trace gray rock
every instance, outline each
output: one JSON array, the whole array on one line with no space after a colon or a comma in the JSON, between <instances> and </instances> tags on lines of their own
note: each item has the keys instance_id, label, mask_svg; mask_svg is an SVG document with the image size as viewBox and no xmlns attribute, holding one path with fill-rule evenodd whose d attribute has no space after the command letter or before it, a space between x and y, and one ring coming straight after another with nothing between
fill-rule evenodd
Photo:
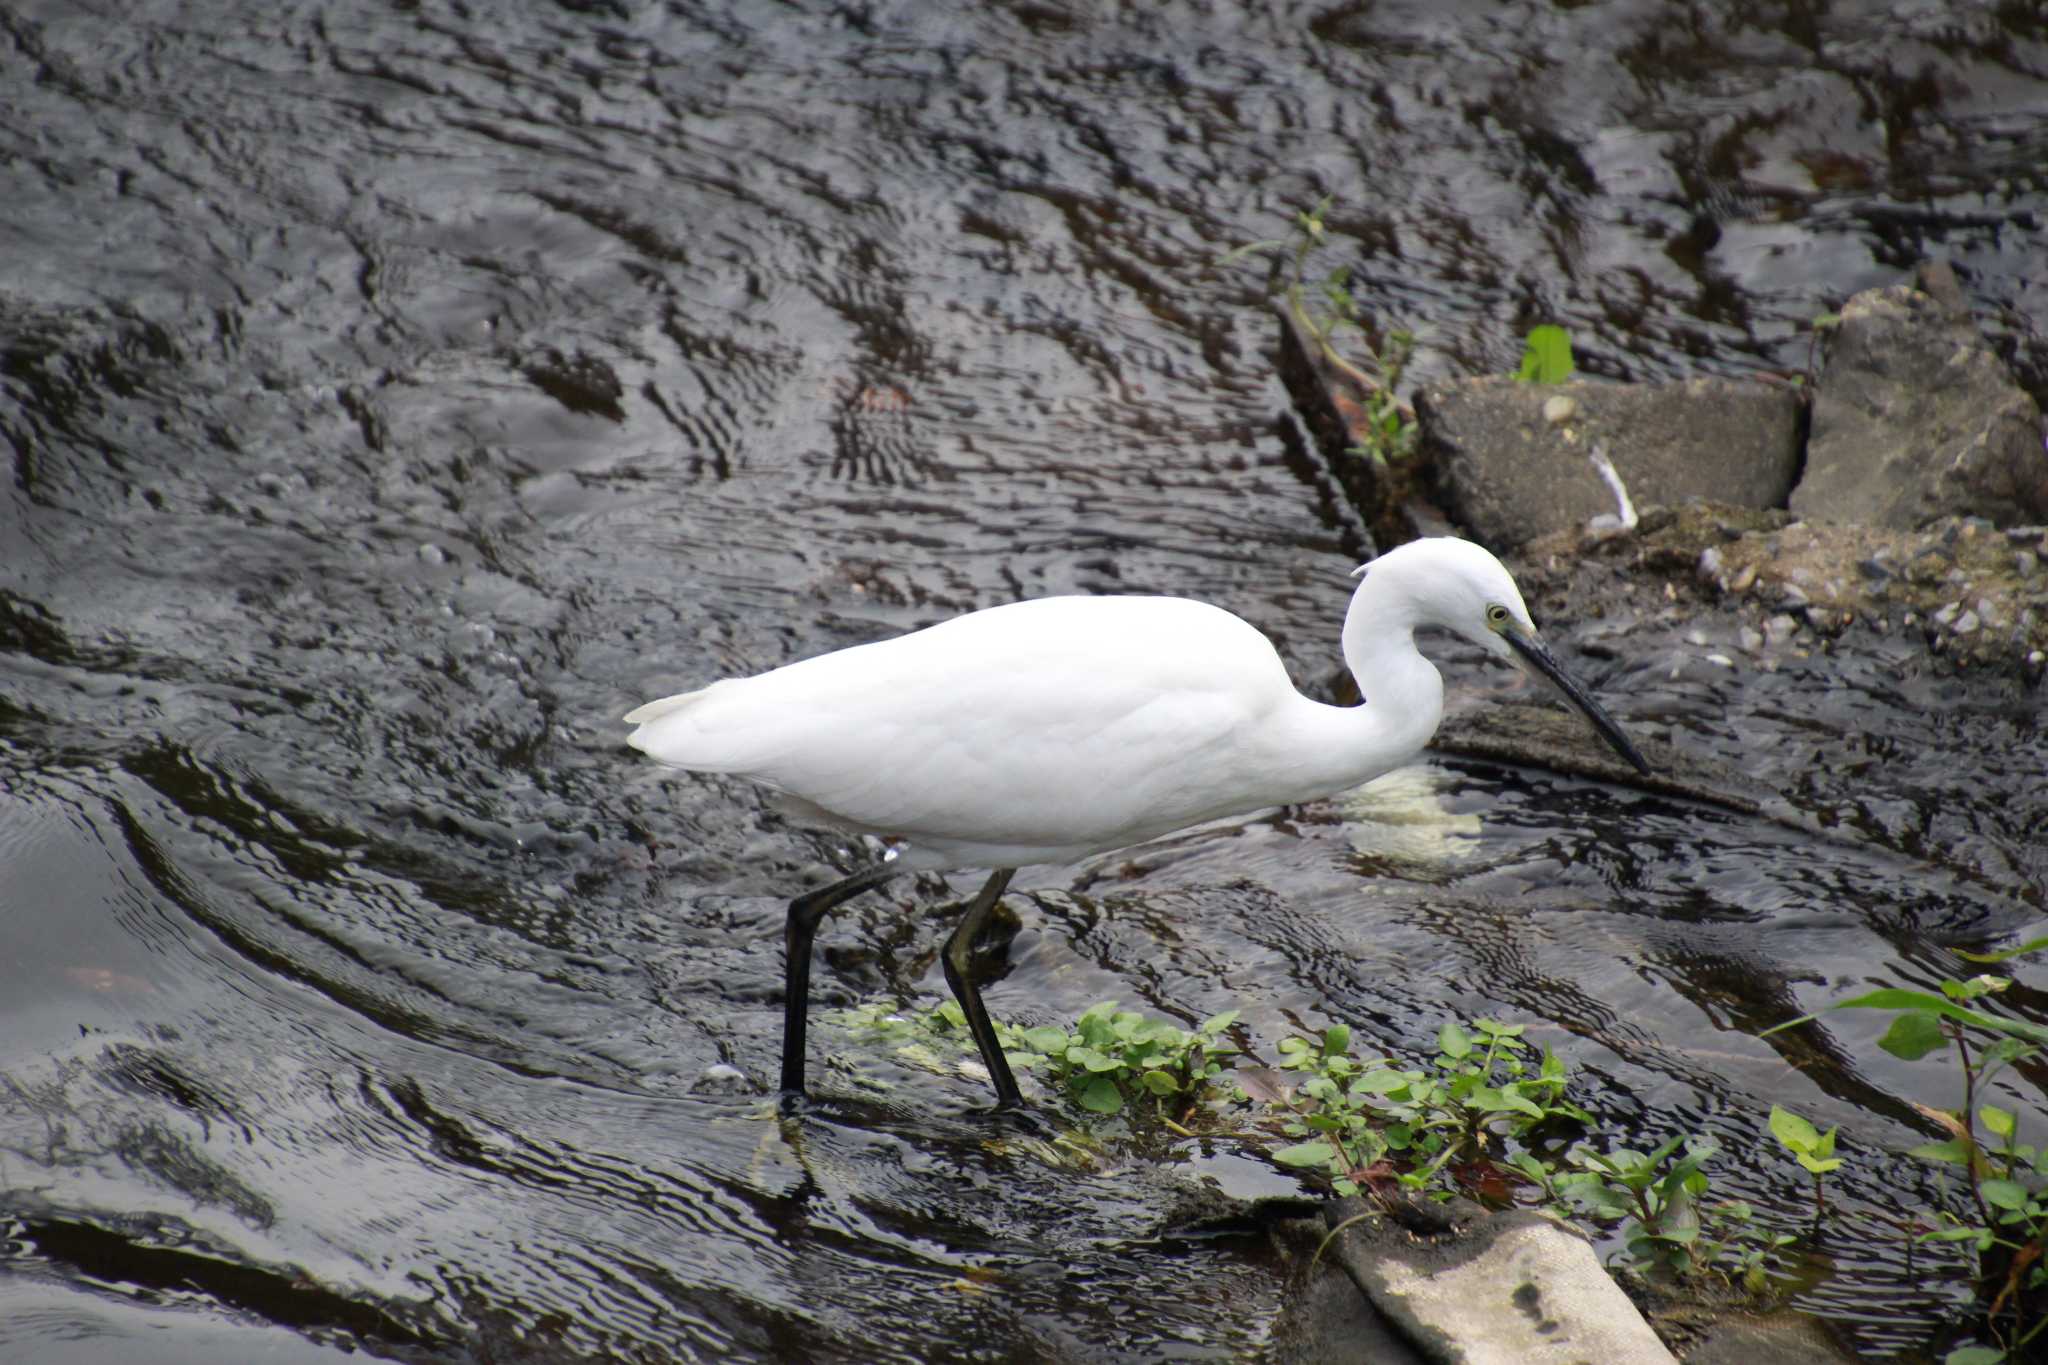
<instances>
[{"instance_id":1,"label":"gray rock","mask_svg":"<svg viewBox=\"0 0 2048 1365\"><path fill-rule=\"evenodd\" d=\"M1427 1359L1395 1330L1349 1277L1325 1259L1319 1273L1305 1277L1307 1281L1284 1296L1269 1346L1269 1358L1277 1365L1428 1365ZM1274 1229L1299 1263L1309 1263L1327 1230L1321 1220L1303 1219Z\"/></svg>"},{"instance_id":2,"label":"gray rock","mask_svg":"<svg viewBox=\"0 0 2048 1365\"><path fill-rule=\"evenodd\" d=\"M1558 386L1524 384L1492 375L1431 385L1415 395L1418 420L1453 516L1479 539L1498 548L1514 548L1541 534L1581 526L1597 515L1616 513L1615 499L1587 457L1596 442L1603 444L1637 506L1705 499L1754 507L1783 506L1797 466L1798 401L1790 391L1761 383L1708 378L1648 386L1584 380ZM1546 420L1544 406L1562 393L1576 401L1576 411L1562 424Z\"/></svg>"},{"instance_id":3,"label":"gray rock","mask_svg":"<svg viewBox=\"0 0 2048 1365\"><path fill-rule=\"evenodd\" d=\"M727 1063L719 1062L707 1066L691 1084L692 1093L733 1095L754 1093L755 1087L745 1073Z\"/></svg>"},{"instance_id":4,"label":"gray rock","mask_svg":"<svg viewBox=\"0 0 2048 1365\"><path fill-rule=\"evenodd\" d=\"M1911 530L1945 515L1981 515L2003 524L2048 516L2048 463L2039 408L1994 355L1967 316L1906 285L1857 294L1844 308L1815 391L1805 475L1789 501L1793 513L1815 519Z\"/></svg>"},{"instance_id":5,"label":"gray rock","mask_svg":"<svg viewBox=\"0 0 2048 1365\"><path fill-rule=\"evenodd\" d=\"M1686 1365L1848 1365L1855 1360L1824 1323L1792 1310L1782 1310L1759 1316L1696 1303L1670 1303L1651 1308L1649 1316L1665 1340L1677 1346Z\"/></svg>"},{"instance_id":6,"label":"gray rock","mask_svg":"<svg viewBox=\"0 0 2048 1365\"><path fill-rule=\"evenodd\" d=\"M1555 1365L1580 1362L1676 1363L1674 1358L1607 1272L1583 1235L1528 1210L1487 1215L1470 1205L1415 1207L1383 1212L1362 1200L1346 1200L1325 1215L1343 1230L1331 1241L1330 1256L1349 1274L1377 1310L1429 1359L1473 1365Z\"/></svg>"}]
</instances>

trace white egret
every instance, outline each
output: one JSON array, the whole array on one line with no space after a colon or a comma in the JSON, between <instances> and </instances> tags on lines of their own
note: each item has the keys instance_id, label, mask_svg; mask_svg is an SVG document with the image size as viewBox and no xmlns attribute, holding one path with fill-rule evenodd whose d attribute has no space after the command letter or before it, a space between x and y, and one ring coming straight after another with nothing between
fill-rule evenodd
<instances>
[{"instance_id":1,"label":"white egret","mask_svg":"<svg viewBox=\"0 0 2048 1365\"><path fill-rule=\"evenodd\" d=\"M1611 719L1560 668L1543 645L1509 572L1477 544L1446 538L1412 541L1365 565L1342 627L1342 653L1365 701L1345 709L1301 696L1267 638L1241 618L1210 604L1168 597L1055 597L983 609L901 637L850 648L651 702L628 713L629 743L667 766L742 776L774 790L800 819L901 841L897 856L793 900L787 913L783 1091L803 1091L808 983L815 931L826 914L858 893L906 871L980 868L991 873L943 949L943 972L966 1017L1003 1108L1022 1102L969 968L971 944L1019 866L1074 861L1219 818L1331 796L1414 760L1440 724L1442 679L1414 644L1418 628L1445 627L1505 661L1518 661L1553 682L1621 756L1645 773L1648 765Z\"/></svg>"}]
</instances>

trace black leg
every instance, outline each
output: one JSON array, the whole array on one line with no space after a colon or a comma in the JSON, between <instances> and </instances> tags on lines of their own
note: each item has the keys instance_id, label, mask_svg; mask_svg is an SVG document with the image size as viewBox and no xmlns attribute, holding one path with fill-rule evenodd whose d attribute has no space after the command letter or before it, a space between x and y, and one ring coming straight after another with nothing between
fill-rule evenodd
<instances>
[{"instance_id":1,"label":"black leg","mask_svg":"<svg viewBox=\"0 0 2048 1365\"><path fill-rule=\"evenodd\" d=\"M792 900L785 925L786 976L785 1023L780 1089L787 1094L803 1094L804 1086L808 991L813 944L817 927L828 913L850 898L897 875L897 868L884 862Z\"/></svg>"},{"instance_id":2,"label":"black leg","mask_svg":"<svg viewBox=\"0 0 2048 1365\"><path fill-rule=\"evenodd\" d=\"M946 982L960 1004L997 1094L998 1109L1019 1108L1024 1101L1001 1049L991 1021L970 974L973 942L1013 876L1013 869L997 869L988 879L943 949L942 962Z\"/></svg>"}]
</instances>

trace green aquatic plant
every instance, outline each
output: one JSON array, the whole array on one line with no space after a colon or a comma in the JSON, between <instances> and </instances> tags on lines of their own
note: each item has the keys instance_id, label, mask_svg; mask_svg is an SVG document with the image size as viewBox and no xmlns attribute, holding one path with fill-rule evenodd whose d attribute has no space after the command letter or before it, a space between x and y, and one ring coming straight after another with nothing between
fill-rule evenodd
<instances>
[{"instance_id":1,"label":"green aquatic plant","mask_svg":"<svg viewBox=\"0 0 2048 1365\"><path fill-rule=\"evenodd\" d=\"M998 1041L1011 1065L1028 1069L1089 1112L1108 1116L1151 1101L1151 1112L1174 1127L1194 1106L1243 1097L1230 1074L1240 1051L1225 1034L1239 1014L1235 1009L1211 1016L1193 1029L1119 1008L1115 1001L1089 1006L1070 1027L1051 1025L1020 1027L994 1020ZM924 1011L902 1011L881 1002L858 1006L844 1015L849 1023L893 1045L907 1059L942 1070L940 1047L962 1051L974 1048L964 1012L957 1002L949 1000Z\"/></svg>"},{"instance_id":2,"label":"green aquatic plant","mask_svg":"<svg viewBox=\"0 0 2048 1365\"><path fill-rule=\"evenodd\" d=\"M1360 411L1345 414L1354 443L1349 452L1382 468L1412 456L1420 433L1413 406L1399 396L1398 386L1415 347L1413 334L1399 327L1387 329L1375 340L1362 307L1350 289L1350 267L1338 266L1311 281L1309 261L1329 237L1324 219L1335 198L1327 195L1314 208L1297 212L1293 231L1287 236L1240 245L1217 260L1218 266L1258 253L1284 253L1288 263L1281 292L1287 312L1322 364L1344 378L1354 390Z\"/></svg>"},{"instance_id":3,"label":"green aquatic plant","mask_svg":"<svg viewBox=\"0 0 2048 1365\"><path fill-rule=\"evenodd\" d=\"M1342 1024L1280 1040L1278 1071L1293 1082L1276 1098L1251 1100L1235 1071L1245 1054L1226 1036L1239 1012L1225 1010L1191 1029L1125 1009L1112 1001L1090 1006L1071 1025L993 1026L1008 1059L1090 1114L1150 1120L1178 1134L1207 1109L1207 1130L1236 1125L1293 1139L1268 1153L1276 1162L1323 1182L1336 1195L1405 1190L1440 1199L1461 1193L1499 1206L1515 1202L1518 1190L1531 1189L1560 1212L1621 1228L1623 1262L1645 1272L1692 1276L1710 1269L1760 1295L1794 1237L1762 1228L1744 1201L1709 1201L1705 1165L1718 1149L1704 1136L1675 1136L1647 1152L1577 1143L1560 1159L1547 1155L1561 1127L1589 1128L1592 1116L1567 1098L1568 1070L1555 1052L1529 1043L1525 1027L1483 1018L1448 1022L1438 1029L1434 1054L1420 1066L1354 1053L1352 1029ZM868 1003L841 1016L889 1042L906 1058L937 1069L974 1046L959 1004L950 1000L921 1012ZM1795 1116L1774 1114L1773 1130L1789 1148L1831 1171L1834 1133L1820 1134Z\"/></svg>"},{"instance_id":4,"label":"green aquatic plant","mask_svg":"<svg viewBox=\"0 0 2048 1365\"><path fill-rule=\"evenodd\" d=\"M1893 1016L1878 1046L1905 1061L1918 1061L1931 1056L1952 1057L1959 1071L1963 1102L1954 1110L1923 1109L1949 1136L1911 1148L1907 1155L1957 1169L1970 1198L1965 1212L1942 1211L1940 1227L1922 1234L1922 1240L1961 1245L1976 1254L1985 1328L1997 1345L1964 1347L1949 1353L1944 1365L1985 1365L2024 1358L2048 1329L2048 1149L2021 1141L2016 1113L1981 1100L1991 1081L2002 1072L2040 1056L2048 1042L2048 1026L1988 1012L1977 1004L2011 987L2008 977L1983 974L1939 980L1936 991L1884 987L1833 1002L1824 1012L1847 1009L1887 1011ZM1996 954L1957 954L1979 965L1993 965L2048 949L2047 937ZM1813 1013L1774 1027L1766 1033L1802 1026L1820 1017Z\"/></svg>"},{"instance_id":5,"label":"green aquatic plant","mask_svg":"<svg viewBox=\"0 0 2048 1365\"><path fill-rule=\"evenodd\" d=\"M1689 1278L1712 1273L1759 1297L1769 1289L1771 1269L1781 1266L1796 1237L1764 1228L1747 1201L1709 1199L1711 1183L1704 1167L1720 1151L1717 1143L1702 1134L1675 1135L1647 1152L1621 1147L1600 1151L1585 1143L1575 1144L1561 1166L1524 1152L1516 1158L1517 1169L1543 1190L1557 1210L1619 1229L1622 1242L1618 1263L1651 1276Z\"/></svg>"},{"instance_id":6,"label":"green aquatic plant","mask_svg":"<svg viewBox=\"0 0 2048 1365\"><path fill-rule=\"evenodd\" d=\"M1521 1143L1538 1127L1557 1120L1585 1123L1587 1114L1563 1098L1566 1076L1562 1061L1546 1047L1537 1055L1522 1037L1526 1027L1477 1018L1466 1025L1451 1021L1439 1029L1437 1054L1423 1067L1402 1067L1390 1059L1362 1062L1352 1054L1350 1029L1335 1024L1318 1038L1293 1036L1280 1042L1281 1068L1303 1077L1276 1116L1280 1133L1299 1140L1271 1154L1281 1164L1323 1172L1338 1195L1356 1194L1364 1183L1377 1179L1444 1197L1460 1189L1473 1192L1500 1187L1507 1143Z\"/></svg>"},{"instance_id":7,"label":"green aquatic plant","mask_svg":"<svg viewBox=\"0 0 2048 1365\"><path fill-rule=\"evenodd\" d=\"M1550 1048L1537 1051L1524 1039L1525 1026L1479 1019L1440 1027L1435 1055L1423 1066L1404 1067L1390 1060L1361 1061L1352 1053L1350 1029L1338 1024L1316 1037L1295 1036L1281 1042L1281 1067L1304 1077L1276 1116L1281 1134L1298 1140L1271 1153L1276 1162L1323 1176L1340 1196L1374 1185L1415 1190L1441 1199L1457 1192L1501 1204L1513 1199L1511 1178L1534 1188L1555 1209L1621 1228L1623 1262L1647 1272L1689 1276L1711 1271L1760 1296L1797 1237L1760 1226L1746 1201L1710 1199L1705 1165L1719 1149L1708 1137L1676 1136L1647 1152L1576 1143L1560 1162L1543 1153L1543 1137L1568 1124L1587 1129L1593 1118L1564 1096L1570 1079L1563 1063Z\"/></svg>"},{"instance_id":8,"label":"green aquatic plant","mask_svg":"<svg viewBox=\"0 0 2048 1365\"><path fill-rule=\"evenodd\" d=\"M1837 1129L1833 1127L1823 1134L1808 1120L1774 1104L1768 1119L1769 1130L1806 1171L1814 1177L1814 1216L1817 1221L1825 1213L1824 1176L1843 1165L1843 1159L1834 1155Z\"/></svg>"},{"instance_id":9,"label":"green aquatic plant","mask_svg":"<svg viewBox=\"0 0 2048 1365\"><path fill-rule=\"evenodd\" d=\"M1120 1008L1115 1001L1093 1005L1079 1016L1071 1029L1050 1025L1018 1029L997 1025L998 1037L1013 1063L1038 1071L1090 1113L1113 1114L1149 1098L1157 1114L1170 1122L1193 1106L1213 1099L1242 1097L1228 1073L1240 1051L1224 1034L1237 1017L1236 1009L1213 1015L1192 1030Z\"/></svg>"}]
</instances>

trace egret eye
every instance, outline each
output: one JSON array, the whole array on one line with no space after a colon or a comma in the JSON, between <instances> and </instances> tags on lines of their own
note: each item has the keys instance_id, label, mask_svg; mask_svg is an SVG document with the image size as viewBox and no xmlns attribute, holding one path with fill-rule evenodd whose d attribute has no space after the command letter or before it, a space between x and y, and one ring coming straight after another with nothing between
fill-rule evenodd
<instances>
[{"instance_id":1,"label":"egret eye","mask_svg":"<svg viewBox=\"0 0 2048 1365\"><path fill-rule=\"evenodd\" d=\"M1497 630L1505 626L1511 617L1507 607L1497 603L1488 606L1486 610L1486 619L1489 627Z\"/></svg>"}]
</instances>

